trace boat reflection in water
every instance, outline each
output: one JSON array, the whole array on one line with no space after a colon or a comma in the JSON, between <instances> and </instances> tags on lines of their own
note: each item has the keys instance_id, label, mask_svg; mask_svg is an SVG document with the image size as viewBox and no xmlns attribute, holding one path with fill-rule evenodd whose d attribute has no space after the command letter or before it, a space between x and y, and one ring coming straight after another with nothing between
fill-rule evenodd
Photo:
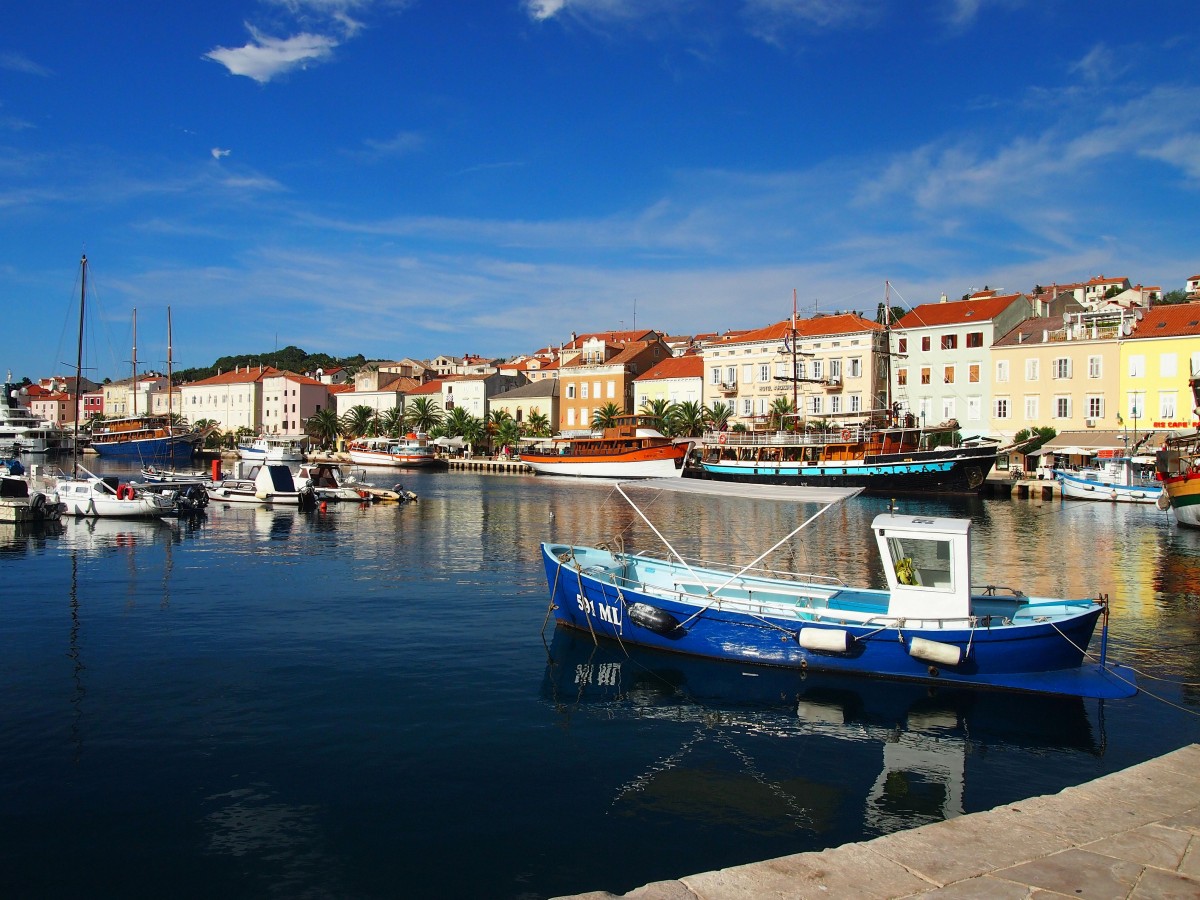
<instances>
[{"instance_id":1,"label":"boat reflection in water","mask_svg":"<svg viewBox=\"0 0 1200 900\"><path fill-rule=\"evenodd\" d=\"M687 737L616 788L614 807L643 806L764 832L798 828L821 834L838 833L837 818L855 818L868 837L934 822L1066 786L1038 783L1036 775L1026 778L1027 751L1103 756L1104 741L1096 735L1086 702L1103 710L1103 701L927 685L736 664L593 641L589 635L558 628L550 645L543 694L568 726L605 722L687 726ZM1014 768L1013 793L966 801L968 758ZM1004 749L1020 749L1020 761L1004 760ZM804 850L831 845L816 836ZM703 752L704 744L719 746L725 752Z\"/></svg>"}]
</instances>

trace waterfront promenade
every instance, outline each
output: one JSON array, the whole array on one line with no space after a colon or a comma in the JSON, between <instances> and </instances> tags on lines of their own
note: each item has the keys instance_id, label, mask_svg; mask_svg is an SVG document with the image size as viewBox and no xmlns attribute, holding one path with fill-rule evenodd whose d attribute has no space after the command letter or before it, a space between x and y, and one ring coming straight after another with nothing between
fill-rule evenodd
<instances>
[{"instance_id":1,"label":"waterfront promenade","mask_svg":"<svg viewBox=\"0 0 1200 900\"><path fill-rule=\"evenodd\" d=\"M867 841L649 884L621 896L643 900L758 900L762 898L859 898L881 900L921 896L943 900L1074 897L1092 900L1200 897L1200 743L1072 788ZM598 891L573 896L573 900L607 900L617 895Z\"/></svg>"}]
</instances>

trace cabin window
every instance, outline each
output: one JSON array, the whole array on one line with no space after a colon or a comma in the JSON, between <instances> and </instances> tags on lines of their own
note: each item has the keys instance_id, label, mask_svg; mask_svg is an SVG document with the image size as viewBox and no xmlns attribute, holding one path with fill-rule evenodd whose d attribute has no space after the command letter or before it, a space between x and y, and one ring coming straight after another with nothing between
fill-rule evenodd
<instances>
[{"instance_id":1,"label":"cabin window","mask_svg":"<svg viewBox=\"0 0 1200 900\"><path fill-rule=\"evenodd\" d=\"M937 590L952 591L954 586L951 543L947 540L890 537L887 543L898 581L903 584Z\"/></svg>"}]
</instances>

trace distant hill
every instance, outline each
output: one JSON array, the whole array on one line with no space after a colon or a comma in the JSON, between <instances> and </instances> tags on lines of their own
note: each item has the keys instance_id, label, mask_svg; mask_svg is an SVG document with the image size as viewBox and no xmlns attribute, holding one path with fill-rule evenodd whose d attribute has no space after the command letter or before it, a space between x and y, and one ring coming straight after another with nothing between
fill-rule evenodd
<instances>
[{"instance_id":1,"label":"distant hill","mask_svg":"<svg viewBox=\"0 0 1200 900\"><path fill-rule=\"evenodd\" d=\"M224 356L216 360L212 366L175 370L172 377L176 384L199 381L230 370L238 366L269 366L302 374L320 369L342 367L354 372L367 362L361 354L349 357L333 357L323 353L311 354L295 346L289 346L280 350L262 353Z\"/></svg>"}]
</instances>

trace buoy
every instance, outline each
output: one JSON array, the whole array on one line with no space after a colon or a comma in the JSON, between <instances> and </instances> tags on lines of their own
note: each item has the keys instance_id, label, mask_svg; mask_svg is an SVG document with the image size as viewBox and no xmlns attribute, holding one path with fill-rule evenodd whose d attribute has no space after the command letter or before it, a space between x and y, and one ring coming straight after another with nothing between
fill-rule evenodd
<instances>
[{"instance_id":1,"label":"buoy","mask_svg":"<svg viewBox=\"0 0 1200 900\"><path fill-rule=\"evenodd\" d=\"M122 484L118 486L116 494L117 498L121 500L132 500L135 495L134 489L128 484Z\"/></svg>"},{"instance_id":2,"label":"buoy","mask_svg":"<svg viewBox=\"0 0 1200 900\"><path fill-rule=\"evenodd\" d=\"M910 639L909 650L910 656L943 665L956 666L962 661L962 650L958 646L916 637Z\"/></svg>"},{"instance_id":3,"label":"buoy","mask_svg":"<svg viewBox=\"0 0 1200 900\"><path fill-rule=\"evenodd\" d=\"M851 639L849 632L843 629L812 627L807 627L800 630L797 640L801 647L810 650L844 653L848 651Z\"/></svg>"},{"instance_id":4,"label":"buoy","mask_svg":"<svg viewBox=\"0 0 1200 900\"><path fill-rule=\"evenodd\" d=\"M843 441L849 442L851 440L852 436L850 429L843 429L841 433L841 437Z\"/></svg>"},{"instance_id":5,"label":"buoy","mask_svg":"<svg viewBox=\"0 0 1200 900\"><path fill-rule=\"evenodd\" d=\"M319 509L322 513L327 512L328 509L326 501L321 501L320 506L319 504Z\"/></svg>"},{"instance_id":6,"label":"buoy","mask_svg":"<svg viewBox=\"0 0 1200 900\"><path fill-rule=\"evenodd\" d=\"M1170 508L1171 502L1169 495L1164 492L1156 499L1156 504L1157 508L1164 511Z\"/></svg>"},{"instance_id":7,"label":"buoy","mask_svg":"<svg viewBox=\"0 0 1200 900\"><path fill-rule=\"evenodd\" d=\"M628 608L628 615L631 622L642 627L660 634L669 634L680 627L678 620L668 612L643 603L633 603Z\"/></svg>"}]
</instances>

